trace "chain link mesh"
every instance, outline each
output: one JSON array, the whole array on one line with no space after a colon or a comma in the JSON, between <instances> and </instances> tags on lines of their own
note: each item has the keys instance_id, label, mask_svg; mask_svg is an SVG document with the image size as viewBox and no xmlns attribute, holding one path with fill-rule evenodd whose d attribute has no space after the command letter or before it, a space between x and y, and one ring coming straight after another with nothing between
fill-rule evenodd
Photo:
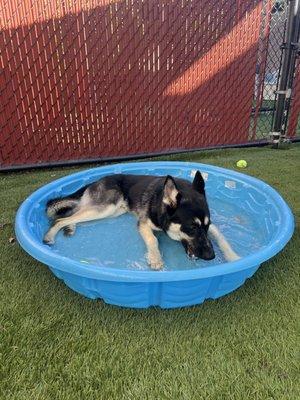
<instances>
[{"instance_id":1,"label":"chain link mesh","mask_svg":"<svg viewBox=\"0 0 300 400\"><path fill-rule=\"evenodd\" d=\"M294 137L300 137L300 59L299 56L296 62L295 74L293 84L290 112L288 122L287 137L291 138Z\"/></svg>"},{"instance_id":2,"label":"chain link mesh","mask_svg":"<svg viewBox=\"0 0 300 400\"><path fill-rule=\"evenodd\" d=\"M242 143L262 138L269 132L280 56L285 9L271 12L273 0L202 0L43 0L9 1L0 4L0 124L1 134L0 145L1 167L107 157L118 157Z\"/></svg>"},{"instance_id":3,"label":"chain link mesh","mask_svg":"<svg viewBox=\"0 0 300 400\"><path fill-rule=\"evenodd\" d=\"M282 61L282 54L281 45L283 45L288 13L288 3L284 0L265 3L263 10L264 21L260 36L260 51L258 59L256 80L257 84L254 101L254 107L252 115L250 134L250 139L268 139L272 129L276 98L276 91L278 87L280 70Z\"/></svg>"}]
</instances>

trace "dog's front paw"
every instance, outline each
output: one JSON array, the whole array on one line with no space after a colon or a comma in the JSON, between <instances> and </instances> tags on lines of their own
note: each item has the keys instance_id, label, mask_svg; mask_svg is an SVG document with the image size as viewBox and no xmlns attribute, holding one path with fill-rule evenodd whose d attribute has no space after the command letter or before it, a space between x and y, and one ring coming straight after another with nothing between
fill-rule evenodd
<instances>
[{"instance_id":1,"label":"dog's front paw","mask_svg":"<svg viewBox=\"0 0 300 400\"><path fill-rule=\"evenodd\" d=\"M159 270L163 268L163 264L164 265L162 260L160 254L154 254L148 253L147 257L149 265L150 265L151 269L155 270Z\"/></svg>"}]
</instances>

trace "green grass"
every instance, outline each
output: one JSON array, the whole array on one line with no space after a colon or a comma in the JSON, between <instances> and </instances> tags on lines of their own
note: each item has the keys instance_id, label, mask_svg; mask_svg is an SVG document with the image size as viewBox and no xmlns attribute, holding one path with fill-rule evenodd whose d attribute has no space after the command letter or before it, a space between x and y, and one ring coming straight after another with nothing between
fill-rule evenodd
<instances>
[{"instance_id":1,"label":"green grass","mask_svg":"<svg viewBox=\"0 0 300 400\"><path fill-rule=\"evenodd\" d=\"M135 400L261 399L296 400L300 398L299 381L299 309L300 234L297 227L293 238L284 251L261 267L252 279L248 280L243 287L228 296L194 307L169 311L160 309L138 310L122 309L104 304L100 301L90 301L71 291L45 267L23 252L17 243L9 244L9 238L14 235L13 222L18 205L35 189L52 180L83 168L66 168L5 174L0 177L0 298L0 398L7 400L116 400ZM291 206L298 222L300 217L300 146L293 145L287 150L255 149L214 151L171 157L173 159L198 161L233 168L238 159L247 159L249 166L245 172L265 180L279 191Z\"/></svg>"}]
</instances>

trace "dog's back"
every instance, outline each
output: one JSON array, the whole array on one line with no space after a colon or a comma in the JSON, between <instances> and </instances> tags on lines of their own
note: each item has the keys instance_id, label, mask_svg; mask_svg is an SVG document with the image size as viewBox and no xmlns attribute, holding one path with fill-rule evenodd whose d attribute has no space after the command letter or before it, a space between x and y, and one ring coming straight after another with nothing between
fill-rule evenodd
<instances>
[{"instance_id":1,"label":"dog's back","mask_svg":"<svg viewBox=\"0 0 300 400\"><path fill-rule=\"evenodd\" d=\"M138 210L143 204L146 205L149 196L145 196L145 193L153 192L154 187L153 183L159 184L159 180L163 182L163 178L159 177L143 175L131 175L118 174L105 177L81 188L77 191L67 196L48 200L46 207L46 212L49 218L54 219L66 217L71 215L81 207L88 205L99 206L108 206L112 204L116 204L122 200L126 202L129 210Z\"/></svg>"}]
</instances>

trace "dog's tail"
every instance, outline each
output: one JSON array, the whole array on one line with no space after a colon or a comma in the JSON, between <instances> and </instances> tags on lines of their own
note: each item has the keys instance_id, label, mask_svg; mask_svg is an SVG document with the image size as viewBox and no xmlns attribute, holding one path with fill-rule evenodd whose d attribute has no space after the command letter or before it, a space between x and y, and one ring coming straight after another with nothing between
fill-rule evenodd
<instances>
[{"instance_id":1,"label":"dog's tail","mask_svg":"<svg viewBox=\"0 0 300 400\"><path fill-rule=\"evenodd\" d=\"M89 186L87 185L76 191L76 192L65 197L57 198L52 199L47 202L46 207L46 211L48 218L53 219L68 217L74 213L76 208L79 204L82 197L84 193Z\"/></svg>"},{"instance_id":2,"label":"dog's tail","mask_svg":"<svg viewBox=\"0 0 300 400\"><path fill-rule=\"evenodd\" d=\"M80 200L69 197L64 197L66 198L58 198L52 199L47 202L46 209L47 216L52 219L62 218L67 217L73 214L75 209L78 205Z\"/></svg>"}]
</instances>

